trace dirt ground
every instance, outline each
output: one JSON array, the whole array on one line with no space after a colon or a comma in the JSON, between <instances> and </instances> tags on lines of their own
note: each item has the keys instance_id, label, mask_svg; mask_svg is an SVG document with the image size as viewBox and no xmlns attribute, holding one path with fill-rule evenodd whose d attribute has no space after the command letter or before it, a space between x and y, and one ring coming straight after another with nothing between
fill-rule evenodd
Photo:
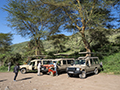
<instances>
[{"instance_id":1,"label":"dirt ground","mask_svg":"<svg viewBox=\"0 0 120 90\"><path fill-rule=\"evenodd\" d=\"M88 75L86 79L81 79L77 77L68 78L67 74L65 73L61 74L58 76L53 76L47 75L37 76L37 73L33 73L21 74L20 71L17 78L17 82L13 81L14 75L15 74L11 72L7 72L5 73L0 73L0 90L120 90L120 75L114 75L100 74L100 73L97 75ZM10 89L6 89L7 85L9 88Z\"/></svg>"}]
</instances>

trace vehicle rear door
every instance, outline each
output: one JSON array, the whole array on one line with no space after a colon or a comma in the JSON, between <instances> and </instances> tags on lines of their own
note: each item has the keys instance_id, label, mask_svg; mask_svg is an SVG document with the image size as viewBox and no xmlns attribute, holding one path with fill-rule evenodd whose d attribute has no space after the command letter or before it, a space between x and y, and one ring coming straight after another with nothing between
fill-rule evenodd
<instances>
[{"instance_id":1,"label":"vehicle rear door","mask_svg":"<svg viewBox=\"0 0 120 90\"><path fill-rule=\"evenodd\" d=\"M90 71L93 71L95 69L95 65L92 58L90 58L90 65L91 63L90 67Z\"/></svg>"},{"instance_id":2,"label":"vehicle rear door","mask_svg":"<svg viewBox=\"0 0 120 90\"><path fill-rule=\"evenodd\" d=\"M90 64L90 60L86 60L86 72L90 72L91 70Z\"/></svg>"},{"instance_id":3,"label":"vehicle rear door","mask_svg":"<svg viewBox=\"0 0 120 90\"><path fill-rule=\"evenodd\" d=\"M62 66L62 70L66 70L67 65L67 61L66 60L62 60L63 65Z\"/></svg>"},{"instance_id":4,"label":"vehicle rear door","mask_svg":"<svg viewBox=\"0 0 120 90\"><path fill-rule=\"evenodd\" d=\"M35 68L35 61L33 62L31 62L29 66L29 70L34 70Z\"/></svg>"}]
</instances>

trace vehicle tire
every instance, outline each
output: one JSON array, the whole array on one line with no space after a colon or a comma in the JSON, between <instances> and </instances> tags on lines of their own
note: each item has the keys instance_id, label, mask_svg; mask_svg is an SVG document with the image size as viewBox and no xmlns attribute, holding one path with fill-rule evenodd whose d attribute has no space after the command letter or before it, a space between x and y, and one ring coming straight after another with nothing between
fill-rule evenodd
<instances>
[{"instance_id":1,"label":"vehicle tire","mask_svg":"<svg viewBox=\"0 0 120 90\"><path fill-rule=\"evenodd\" d=\"M98 68L95 68L94 71L95 74L98 74Z\"/></svg>"},{"instance_id":2,"label":"vehicle tire","mask_svg":"<svg viewBox=\"0 0 120 90\"><path fill-rule=\"evenodd\" d=\"M22 70L21 68L21 73L24 74L26 73L26 69L24 67Z\"/></svg>"},{"instance_id":3,"label":"vehicle tire","mask_svg":"<svg viewBox=\"0 0 120 90\"><path fill-rule=\"evenodd\" d=\"M79 74L79 78L84 79L86 78L86 71L82 71L82 72L83 73Z\"/></svg>"},{"instance_id":4,"label":"vehicle tire","mask_svg":"<svg viewBox=\"0 0 120 90\"><path fill-rule=\"evenodd\" d=\"M73 75L72 74L68 74L68 77L72 77Z\"/></svg>"}]
</instances>

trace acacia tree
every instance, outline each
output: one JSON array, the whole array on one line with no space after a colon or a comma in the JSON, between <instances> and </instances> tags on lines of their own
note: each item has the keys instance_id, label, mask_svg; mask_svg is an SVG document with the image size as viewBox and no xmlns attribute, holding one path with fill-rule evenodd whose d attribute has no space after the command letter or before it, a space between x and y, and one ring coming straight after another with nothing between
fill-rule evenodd
<instances>
[{"instance_id":1,"label":"acacia tree","mask_svg":"<svg viewBox=\"0 0 120 90\"><path fill-rule=\"evenodd\" d=\"M84 44L85 48L87 52L91 52L90 47L91 39L89 42L89 38L87 41L86 35L86 31L89 32L91 32L91 29L94 34L93 30L99 30L99 31L104 28L108 28L106 27L110 24L108 23L114 19L115 18L110 17L111 14L110 13L111 6L119 0L116 0L84 0L39 0L43 2L48 8L49 6L49 13L52 13L53 15L52 17L51 15L52 25L54 25L49 28L52 28L50 33L54 33L54 29L59 30L59 29L62 25L65 29L74 29L78 31L81 34L82 40Z\"/></svg>"},{"instance_id":2,"label":"acacia tree","mask_svg":"<svg viewBox=\"0 0 120 90\"><path fill-rule=\"evenodd\" d=\"M48 36L48 40L52 40L51 44L54 45L54 49L58 49L57 52L58 53L59 52L63 52L63 51L65 47L65 42L67 39L67 37L63 34L59 34L57 35L53 35L49 37Z\"/></svg>"},{"instance_id":3,"label":"acacia tree","mask_svg":"<svg viewBox=\"0 0 120 90\"><path fill-rule=\"evenodd\" d=\"M6 51L10 51L10 45L12 44L11 40L12 42L12 34L8 33L7 34L1 33L0 34L0 53L5 53Z\"/></svg>"},{"instance_id":4,"label":"acacia tree","mask_svg":"<svg viewBox=\"0 0 120 90\"><path fill-rule=\"evenodd\" d=\"M10 22L9 26L16 30L18 34L24 37L28 37L32 39L34 42L35 51L35 55L43 54L40 52L44 51L43 44L42 46L41 40L47 33L45 25L47 25L47 21L45 19L45 13L43 9L44 9L42 5L38 8L39 7L35 7L33 6L37 5L38 0L33 0L35 1L29 0L7 0L9 1L8 5L5 5L4 10L8 12L9 14L8 18L6 19Z\"/></svg>"}]
</instances>

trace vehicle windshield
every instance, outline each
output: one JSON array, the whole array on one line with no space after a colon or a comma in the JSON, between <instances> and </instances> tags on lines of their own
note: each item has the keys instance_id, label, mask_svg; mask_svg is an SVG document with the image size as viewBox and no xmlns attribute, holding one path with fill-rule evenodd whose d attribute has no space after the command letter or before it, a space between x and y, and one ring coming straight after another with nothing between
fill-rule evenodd
<instances>
[{"instance_id":1,"label":"vehicle windshield","mask_svg":"<svg viewBox=\"0 0 120 90\"><path fill-rule=\"evenodd\" d=\"M43 61L43 64L52 64L52 61Z\"/></svg>"},{"instance_id":2,"label":"vehicle windshield","mask_svg":"<svg viewBox=\"0 0 120 90\"><path fill-rule=\"evenodd\" d=\"M85 64L85 60L75 60L74 64L78 64L83 65Z\"/></svg>"},{"instance_id":3,"label":"vehicle windshield","mask_svg":"<svg viewBox=\"0 0 120 90\"><path fill-rule=\"evenodd\" d=\"M54 61L51 63L55 62L56 63L58 61Z\"/></svg>"},{"instance_id":4,"label":"vehicle windshield","mask_svg":"<svg viewBox=\"0 0 120 90\"><path fill-rule=\"evenodd\" d=\"M26 64L29 65L30 65L30 61Z\"/></svg>"}]
</instances>

